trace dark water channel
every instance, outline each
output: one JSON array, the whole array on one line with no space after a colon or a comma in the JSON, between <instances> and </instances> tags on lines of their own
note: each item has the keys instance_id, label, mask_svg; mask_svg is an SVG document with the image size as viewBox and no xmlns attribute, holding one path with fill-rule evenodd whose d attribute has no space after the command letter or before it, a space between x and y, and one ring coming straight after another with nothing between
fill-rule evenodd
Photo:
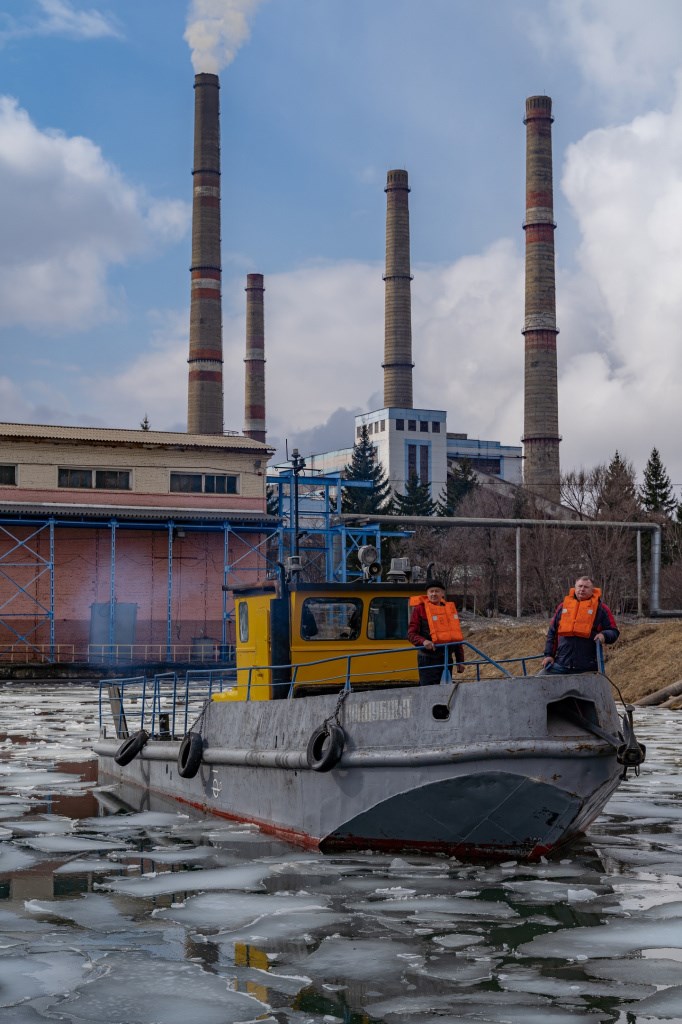
<instances>
[{"instance_id":1,"label":"dark water channel","mask_svg":"<svg viewBox=\"0 0 682 1024\"><path fill-rule=\"evenodd\" d=\"M81 686L16 685L0 688L0 1022L27 1024L49 1021L109 1024L227 1024L232 1022L438 1024L450 1022L529 1024L682 1022L682 713L649 709L637 714L638 735L649 747L642 776L623 785L584 841L555 860L536 864L469 865L444 858L362 854L321 856L269 839L251 828L189 814L185 808L146 802L131 810L132 795L97 785L96 763L88 746L96 734L97 690Z\"/></svg>"}]
</instances>

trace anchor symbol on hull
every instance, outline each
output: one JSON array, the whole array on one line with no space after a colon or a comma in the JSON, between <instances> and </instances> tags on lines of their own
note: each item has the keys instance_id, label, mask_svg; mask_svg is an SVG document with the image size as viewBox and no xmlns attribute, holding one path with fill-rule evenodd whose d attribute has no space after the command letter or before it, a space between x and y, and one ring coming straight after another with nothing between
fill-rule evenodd
<instances>
[{"instance_id":1,"label":"anchor symbol on hull","mask_svg":"<svg viewBox=\"0 0 682 1024\"><path fill-rule=\"evenodd\" d=\"M211 789L212 794L214 798L218 797L222 789L222 784L218 778L217 771L213 768L213 779Z\"/></svg>"}]
</instances>

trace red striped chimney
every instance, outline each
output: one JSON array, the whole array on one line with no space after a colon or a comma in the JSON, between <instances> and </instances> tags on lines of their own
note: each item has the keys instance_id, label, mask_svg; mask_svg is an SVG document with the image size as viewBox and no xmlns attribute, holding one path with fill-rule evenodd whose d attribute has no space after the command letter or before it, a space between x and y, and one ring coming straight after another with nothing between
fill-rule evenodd
<instances>
[{"instance_id":1,"label":"red striped chimney","mask_svg":"<svg viewBox=\"0 0 682 1024\"><path fill-rule=\"evenodd\" d=\"M404 170L392 170L387 173L386 253L385 284L385 325L384 372L384 407L413 408L412 376L411 293L409 216L408 197L408 173Z\"/></svg>"},{"instance_id":2,"label":"red striped chimney","mask_svg":"<svg viewBox=\"0 0 682 1024\"><path fill-rule=\"evenodd\" d=\"M221 283L220 175L219 79L217 75L204 73L194 76L195 104L191 277L188 401L188 433L223 434L223 379Z\"/></svg>"},{"instance_id":3,"label":"red striped chimney","mask_svg":"<svg viewBox=\"0 0 682 1024\"><path fill-rule=\"evenodd\" d=\"M525 283L525 315L523 332L525 339L524 444L524 483L531 490L557 503L560 499L560 483L557 368L555 274L553 192L551 125L553 120L551 98L547 96L533 96L526 99L526 216L524 226L526 246Z\"/></svg>"},{"instance_id":4,"label":"red striped chimney","mask_svg":"<svg viewBox=\"0 0 682 1024\"><path fill-rule=\"evenodd\" d=\"M247 275L246 296L246 343L245 370L245 408L244 431L245 436L264 443L266 439L265 396L264 310L264 294L263 275L253 273Z\"/></svg>"}]
</instances>

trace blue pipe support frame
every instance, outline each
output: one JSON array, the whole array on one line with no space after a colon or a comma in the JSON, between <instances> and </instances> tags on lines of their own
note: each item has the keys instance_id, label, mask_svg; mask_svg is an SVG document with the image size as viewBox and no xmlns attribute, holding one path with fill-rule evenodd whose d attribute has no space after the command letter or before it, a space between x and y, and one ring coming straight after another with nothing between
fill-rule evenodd
<instances>
[{"instance_id":1,"label":"blue pipe support frame","mask_svg":"<svg viewBox=\"0 0 682 1024\"><path fill-rule=\"evenodd\" d=\"M166 656L170 660L172 649L172 607L173 585L173 576L172 572L173 564L173 543L175 527L175 523L169 520L168 527L167 579L167 594L166 639Z\"/></svg>"},{"instance_id":2,"label":"blue pipe support frame","mask_svg":"<svg viewBox=\"0 0 682 1024\"><path fill-rule=\"evenodd\" d=\"M50 642L50 662L54 661L55 655L55 618L54 614L55 600L54 577L54 563L55 541L54 529L55 525L52 519L49 524L49 541L50 561L49 584L50 601L48 614Z\"/></svg>"},{"instance_id":3,"label":"blue pipe support frame","mask_svg":"<svg viewBox=\"0 0 682 1024\"><path fill-rule=\"evenodd\" d=\"M0 519L0 533L9 538L10 548L0 556L0 575L4 582L12 585L16 589L0 606L0 620L15 637L38 654L43 653L30 638L47 622L49 630L49 660L54 659L54 520L50 518L25 524L15 517ZM14 618L26 618L26 612L3 612L19 594L35 606L32 617L38 622L24 635L14 628L10 620ZM49 572L49 603L47 607L38 599L37 590L35 596L30 593L28 587L36 582ZM16 527L20 523L34 528L27 537L21 538L11 531L8 526ZM48 530L48 558L39 553L40 535L44 530ZM11 576L14 569L22 569L23 584ZM25 569L35 566L33 579L25 579ZM17 562L18 558L28 559Z\"/></svg>"},{"instance_id":4,"label":"blue pipe support frame","mask_svg":"<svg viewBox=\"0 0 682 1024\"><path fill-rule=\"evenodd\" d=\"M165 635L167 658L172 657L173 637L173 548L176 529L197 533L223 532L223 586L228 588L240 571L258 574L276 570L276 563L284 561L285 553L291 542L293 526L290 520L293 494L285 494L291 473L267 481L278 486L279 522L274 526L272 516L264 512L263 519L247 523L226 519L214 520L181 519L127 520L124 515L105 518L39 518L27 512L0 516L0 532L5 524L29 526L33 528L30 536L22 541L10 534L15 549L23 546L44 529L49 529L49 559L43 559L30 549L36 565L36 578L49 571L49 609L35 601L42 613L36 630L47 624L49 628L49 660L54 662L57 639L55 633L55 531L62 527L109 531L110 537L110 565L108 642L111 650L115 650L116 632L117 573L116 558L118 530L166 531L167 537L167 591ZM299 483L304 494L306 487L314 487L321 500L316 508L299 510L308 537L319 541L308 549L323 556L325 579L345 582L359 574L348 569L348 559L363 544L372 543L380 550L382 536L410 536L410 531L381 532L381 526L374 524L352 527L333 519L341 511L341 487L339 474L325 477L299 477ZM229 642L229 630L232 620L227 589L222 592L222 644L224 650ZM5 601L0 607L0 622L21 641L40 653L38 648L30 639L14 630L3 610L9 602ZM246 551L235 560L230 537L240 540ZM29 597L25 589L5 572L3 578ZM250 563L241 568L239 562L248 556ZM0 565L8 563L5 555L0 558ZM268 555L268 548L274 544L275 550Z\"/></svg>"},{"instance_id":5,"label":"blue pipe support frame","mask_svg":"<svg viewBox=\"0 0 682 1024\"><path fill-rule=\"evenodd\" d=\"M110 648L113 650L115 642L115 612L116 590L116 532L118 525L118 521L113 519L110 522L110 596L109 619L109 635L108 640Z\"/></svg>"}]
</instances>

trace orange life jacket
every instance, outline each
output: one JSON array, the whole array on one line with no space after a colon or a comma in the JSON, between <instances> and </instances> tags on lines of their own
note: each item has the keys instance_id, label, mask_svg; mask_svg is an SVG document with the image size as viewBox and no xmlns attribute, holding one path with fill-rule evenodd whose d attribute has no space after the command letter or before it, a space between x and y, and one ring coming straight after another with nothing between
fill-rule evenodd
<instances>
[{"instance_id":1,"label":"orange life jacket","mask_svg":"<svg viewBox=\"0 0 682 1024\"><path fill-rule=\"evenodd\" d=\"M569 636L589 638L593 630L600 598L601 592L598 588L594 589L592 597L588 600L577 601L573 587L564 599L559 621L558 634L562 636Z\"/></svg>"},{"instance_id":2,"label":"orange life jacket","mask_svg":"<svg viewBox=\"0 0 682 1024\"><path fill-rule=\"evenodd\" d=\"M435 604L429 601L424 596L410 597L410 606L416 606L422 603L429 626L431 639L434 644L441 644L462 641L463 637L459 618L455 604L451 601L447 601L443 604Z\"/></svg>"}]
</instances>

